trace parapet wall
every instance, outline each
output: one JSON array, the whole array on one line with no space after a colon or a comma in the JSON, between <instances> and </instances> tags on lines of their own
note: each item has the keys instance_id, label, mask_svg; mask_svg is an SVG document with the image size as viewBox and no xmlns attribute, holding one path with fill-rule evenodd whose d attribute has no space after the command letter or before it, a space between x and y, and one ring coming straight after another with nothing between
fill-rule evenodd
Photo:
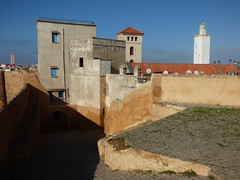
<instances>
[{"instance_id":1,"label":"parapet wall","mask_svg":"<svg viewBox=\"0 0 240 180\"><path fill-rule=\"evenodd\" d=\"M169 76L153 75L152 80L153 86L157 84L159 90L161 95L157 97L158 96L153 96L153 100L157 102L166 102L183 103L206 104L219 105L240 106L240 78L236 77L219 76L214 78L208 77L179 77Z\"/></svg>"},{"instance_id":2,"label":"parapet wall","mask_svg":"<svg viewBox=\"0 0 240 180\"><path fill-rule=\"evenodd\" d=\"M105 132L107 135L119 133L130 128L145 122L158 120L175 113L183 110L183 107L168 105L168 103L175 103L206 104L219 105L240 106L240 79L237 77L227 77L221 76L213 78L209 77L181 77L157 75L153 75L152 80L130 91L121 99L114 99L107 111L104 121Z\"/></svg>"}]
</instances>

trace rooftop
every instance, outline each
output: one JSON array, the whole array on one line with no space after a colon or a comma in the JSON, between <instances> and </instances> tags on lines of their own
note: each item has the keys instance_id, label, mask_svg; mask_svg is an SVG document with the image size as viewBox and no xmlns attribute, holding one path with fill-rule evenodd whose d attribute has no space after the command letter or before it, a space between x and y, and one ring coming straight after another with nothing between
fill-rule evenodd
<instances>
[{"instance_id":1,"label":"rooftop","mask_svg":"<svg viewBox=\"0 0 240 180\"><path fill-rule=\"evenodd\" d=\"M185 73L189 70L193 73L197 70L199 74L208 75L214 75L227 74L230 72L240 72L240 71L236 65L229 65L209 64L172 64L152 63L131 63L132 68L134 69L136 65L140 66L141 68L142 73L147 73L147 69L150 69L151 73L163 73L164 71L168 71L169 74L176 74L174 73L183 74L187 74Z\"/></svg>"},{"instance_id":2,"label":"rooftop","mask_svg":"<svg viewBox=\"0 0 240 180\"><path fill-rule=\"evenodd\" d=\"M58 18L44 17L39 17L39 19L37 19L37 22L50 22L55 23L70 24L84 24L91 25L95 25L94 22L94 21L77 20L69 19Z\"/></svg>"},{"instance_id":3,"label":"rooftop","mask_svg":"<svg viewBox=\"0 0 240 180\"><path fill-rule=\"evenodd\" d=\"M131 27L128 27L128 28L116 34L117 35L122 33L123 34L135 34L144 35L144 33L137 30Z\"/></svg>"}]
</instances>

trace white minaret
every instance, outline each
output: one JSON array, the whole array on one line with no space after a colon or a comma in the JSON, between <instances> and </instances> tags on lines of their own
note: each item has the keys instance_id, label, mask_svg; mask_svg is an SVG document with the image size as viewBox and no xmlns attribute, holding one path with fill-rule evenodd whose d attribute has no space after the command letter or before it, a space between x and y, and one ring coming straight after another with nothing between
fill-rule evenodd
<instances>
[{"instance_id":1,"label":"white minaret","mask_svg":"<svg viewBox=\"0 0 240 180\"><path fill-rule=\"evenodd\" d=\"M15 64L15 56L13 52L11 52L10 57L10 64Z\"/></svg>"},{"instance_id":2,"label":"white minaret","mask_svg":"<svg viewBox=\"0 0 240 180\"><path fill-rule=\"evenodd\" d=\"M195 35L194 42L194 64L209 64L210 62L210 35L207 34L206 24L202 23L200 26L199 34L197 35Z\"/></svg>"}]
</instances>

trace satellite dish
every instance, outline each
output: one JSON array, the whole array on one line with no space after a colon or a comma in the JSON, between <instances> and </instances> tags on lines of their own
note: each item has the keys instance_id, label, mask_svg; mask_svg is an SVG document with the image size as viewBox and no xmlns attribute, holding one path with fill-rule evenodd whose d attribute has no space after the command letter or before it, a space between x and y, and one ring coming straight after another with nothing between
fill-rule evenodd
<instances>
[{"instance_id":1,"label":"satellite dish","mask_svg":"<svg viewBox=\"0 0 240 180\"><path fill-rule=\"evenodd\" d=\"M168 71L164 70L166 71L163 71L163 74L168 74Z\"/></svg>"},{"instance_id":2,"label":"satellite dish","mask_svg":"<svg viewBox=\"0 0 240 180\"><path fill-rule=\"evenodd\" d=\"M147 68L146 71L149 75L151 72L152 72L150 68Z\"/></svg>"},{"instance_id":3,"label":"satellite dish","mask_svg":"<svg viewBox=\"0 0 240 180\"><path fill-rule=\"evenodd\" d=\"M200 74L199 71L195 70L194 73L194 75L199 75Z\"/></svg>"},{"instance_id":4,"label":"satellite dish","mask_svg":"<svg viewBox=\"0 0 240 180\"><path fill-rule=\"evenodd\" d=\"M186 73L187 74L192 74L192 71L191 70L187 70Z\"/></svg>"}]
</instances>

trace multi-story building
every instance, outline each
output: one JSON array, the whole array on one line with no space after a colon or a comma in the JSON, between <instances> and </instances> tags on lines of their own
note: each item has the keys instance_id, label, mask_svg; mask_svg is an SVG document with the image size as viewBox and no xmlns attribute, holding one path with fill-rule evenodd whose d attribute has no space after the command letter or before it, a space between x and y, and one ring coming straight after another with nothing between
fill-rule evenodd
<instances>
[{"instance_id":1,"label":"multi-story building","mask_svg":"<svg viewBox=\"0 0 240 180\"><path fill-rule=\"evenodd\" d=\"M38 53L39 73L40 81L47 90L52 98L59 101L59 97L64 102L86 106L89 105L87 98L96 98L100 92L100 76L101 76L107 73L117 73L121 64L125 62L125 41L108 39L96 38L96 25L92 22L69 21L58 19L48 19L42 18L37 20L38 44ZM88 86L88 84L95 82L94 86ZM88 96L86 95L92 92L93 97ZM84 93L85 101L82 93Z\"/></svg>"},{"instance_id":2,"label":"multi-story building","mask_svg":"<svg viewBox=\"0 0 240 180\"><path fill-rule=\"evenodd\" d=\"M131 27L128 27L128 28L116 34L118 40L124 40L126 43L126 50L125 55L126 59L125 60L126 62L130 62L141 63L142 61L142 45L143 37L144 33L137 30Z\"/></svg>"}]
</instances>

